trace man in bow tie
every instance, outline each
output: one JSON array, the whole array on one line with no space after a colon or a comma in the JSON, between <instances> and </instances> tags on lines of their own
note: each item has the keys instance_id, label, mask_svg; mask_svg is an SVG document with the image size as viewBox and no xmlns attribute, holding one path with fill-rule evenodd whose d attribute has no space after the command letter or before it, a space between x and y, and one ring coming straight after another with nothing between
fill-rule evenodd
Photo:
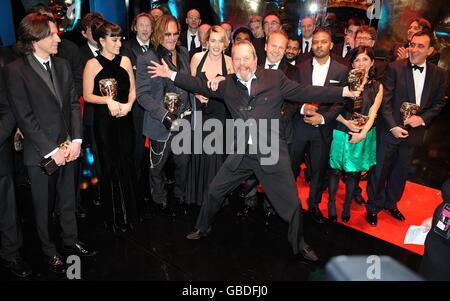
<instances>
[{"instance_id":1,"label":"man in bow tie","mask_svg":"<svg viewBox=\"0 0 450 301\"><path fill-rule=\"evenodd\" d=\"M382 111L382 117L379 128L381 141L377 150L377 164L369 178L368 188L367 219L368 223L374 226L377 224L377 213L382 209L387 210L396 219L402 221L406 219L396 205L402 196L407 178L413 149L423 143L425 128L429 126L445 105L445 99L446 80L444 70L428 62L426 58L434 52L434 38L430 31L419 31L412 36L408 50L408 58L390 63L383 79L384 93ZM400 110L403 102L416 103L419 107L418 113L402 121Z\"/></svg>"}]
</instances>

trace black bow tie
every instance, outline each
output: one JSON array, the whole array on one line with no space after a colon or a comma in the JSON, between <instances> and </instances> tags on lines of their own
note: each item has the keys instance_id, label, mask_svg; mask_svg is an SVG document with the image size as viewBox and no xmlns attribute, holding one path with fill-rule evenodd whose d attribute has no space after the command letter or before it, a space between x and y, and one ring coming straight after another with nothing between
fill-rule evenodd
<instances>
[{"instance_id":1,"label":"black bow tie","mask_svg":"<svg viewBox=\"0 0 450 301\"><path fill-rule=\"evenodd\" d=\"M414 65L414 64L411 66L413 70L419 70L420 72L421 73L422 73L424 69L423 65L422 67L420 66Z\"/></svg>"}]
</instances>

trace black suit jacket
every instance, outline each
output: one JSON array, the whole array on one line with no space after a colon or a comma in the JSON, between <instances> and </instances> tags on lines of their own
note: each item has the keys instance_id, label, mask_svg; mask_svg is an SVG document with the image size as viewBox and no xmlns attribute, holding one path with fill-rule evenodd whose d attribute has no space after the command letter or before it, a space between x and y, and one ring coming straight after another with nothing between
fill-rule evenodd
<instances>
[{"instance_id":1,"label":"black suit jacket","mask_svg":"<svg viewBox=\"0 0 450 301\"><path fill-rule=\"evenodd\" d=\"M408 58L390 63L382 82L384 87L384 93L382 105L383 127L385 135L389 142L396 144L406 140L404 139L398 139L393 136L389 130L396 126L404 125L400 115L400 108L402 103L406 101L415 102L415 95L414 82L412 70ZM420 108L417 115L423 119L427 128L431 124L433 119L439 114L445 105L446 75L444 70L431 63L427 62L426 67L426 73L424 86L421 99ZM408 129L409 135L407 139L408 143L413 146L421 144L423 141L425 127L419 126L420 127Z\"/></svg>"},{"instance_id":2,"label":"black suit jacket","mask_svg":"<svg viewBox=\"0 0 450 301\"><path fill-rule=\"evenodd\" d=\"M121 54L126 56L130 58L134 71L137 61L137 57L146 52L144 52L136 38L132 39L124 42L121 48ZM148 49L152 48L152 45L150 44Z\"/></svg>"},{"instance_id":3,"label":"black suit jacket","mask_svg":"<svg viewBox=\"0 0 450 301\"><path fill-rule=\"evenodd\" d=\"M56 57L52 57L52 70L55 88L51 88L52 84L43 66L34 67L30 62L33 54L17 59L6 67L6 77L10 103L18 124L24 135L24 164L37 166L44 156L50 153L70 136L70 140L82 138L80 103L76 93L70 65L66 60Z\"/></svg>"},{"instance_id":4,"label":"black suit jacket","mask_svg":"<svg viewBox=\"0 0 450 301\"><path fill-rule=\"evenodd\" d=\"M94 104L86 102L84 102L83 119L83 123L87 126L91 126L93 125L94 115ZM95 57L88 45L87 43L80 47L81 63L83 70L88 60L89 60Z\"/></svg>"},{"instance_id":5,"label":"black suit jacket","mask_svg":"<svg viewBox=\"0 0 450 301\"><path fill-rule=\"evenodd\" d=\"M255 74L257 78L252 81L250 96L246 87L238 81L236 74L228 75L225 80L221 82L217 91L213 92L207 88L206 82L190 75L178 74L175 79L175 85L194 92L200 93L206 96L223 99L233 119L245 121L252 124L252 126L258 126L263 119L267 121L267 131L258 131L258 141L264 139L274 152L278 151L279 157L277 164L269 165L261 164L264 171L268 173L291 169L286 141L280 137L279 129L271 127L271 120L280 120L281 110L284 100L298 101L312 99L327 102L342 101L342 88L332 87L327 88L309 86L289 80L280 70L267 70L258 68ZM240 164L244 154L231 153L226 159L225 164L232 170L236 170ZM245 135L238 135L234 137L234 146L246 145L249 137L248 131ZM258 148L256 155L260 161L265 157ZM279 140L278 146L272 142L271 136Z\"/></svg>"},{"instance_id":6,"label":"black suit jacket","mask_svg":"<svg viewBox=\"0 0 450 301\"><path fill-rule=\"evenodd\" d=\"M337 116L339 115L343 107L342 103L324 103L319 106L318 112L324 117L325 123L324 125L319 125L319 129L325 142L330 143L332 139L332 132L335 125ZM325 87L336 86L342 87L346 86L348 69L346 66L331 58L330 64L324 85ZM313 62L312 58L299 65L300 71L300 82L310 85L312 85ZM306 132L314 130L315 128L309 124L305 123L303 119L304 116L300 114L295 114L294 119L297 124L302 130ZM314 98L308 101L315 102Z\"/></svg>"},{"instance_id":7,"label":"black suit jacket","mask_svg":"<svg viewBox=\"0 0 450 301\"><path fill-rule=\"evenodd\" d=\"M69 62L72 72L74 80L76 91L78 96L81 97L83 94L82 81L82 77L84 65L79 63L82 61L82 58L79 47L76 44L69 40L61 37L61 41L58 46L58 51L57 56L67 60Z\"/></svg>"},{"instance_id":8,"label":"black suit jacket","mask_svg":"<svg viewBox=\"0 0 450 301\"><path fill-rule=\"evenodd\" d=\"M5 79L3 73L3 65L0 69L0 162L0 177L11 173L14 171L13 156L13 148L11 136L12 136L14 131L16 122L7 99L7 93L5 83ZM0 54L1 60L7 59L2 55Z\"/></svg>"}]
</instances>

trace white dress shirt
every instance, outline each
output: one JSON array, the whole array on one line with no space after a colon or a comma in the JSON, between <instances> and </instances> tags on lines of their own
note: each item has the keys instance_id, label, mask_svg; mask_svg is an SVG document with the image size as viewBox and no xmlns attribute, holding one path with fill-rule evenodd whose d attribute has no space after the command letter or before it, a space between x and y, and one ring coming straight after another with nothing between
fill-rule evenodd
<instances>
[{"instance_id":1,"label":"white dress shirt","mask_svg":"<svg viewBox=\"0 0 450 301\"><path fill-rule=\"evenodd\" d=\"M302 38L302 53L306 53L310 52L312 44L312 37L308 39ZM308 49L305 49L306 45L306 40L308 43Z\"/></svg>"},{"instance_id":2,"label":"white dress shirt","mask_svg":"<svg viewBox=\"0 0 450 301\"><path fill-rule=\"evenodd\" d=\"M281 62L281 60L275 63L268 62L270 61L267 58L265 62L265 68L263 69L267 69L278 70L280 62ZM271 69L269 66L269 65L274 65Z\"/></svg>"},{"instance_id":3,"label":"white dress shirt","mask_svg":"<svg viewBox=\"0 0 450 301\"><path fill-rule=\"evenodd\" d=\"M141 40L140 40L138 36L136 36L136 39L139 44L141 47L142 50L142 46L145 46L148 51L149 48L149 42L151 41L147 41L146 43Z\"/></svg>"},{"instance_id":4,"label":"white dress shirt","mask_svg":"<svg viewBox=\"0 0 450 301\"><path fill-rule=\"evenodd\" d=\"M426 68L426 62L421 65L416 65L420 67L425 67L421 73L419 70L412 70L413 74L415 93L415 103L420 106L421 104L421 98L424 86L425 78L427 69Z\"/></svg>"},{"instance_id":5,"label":"white dress shirt","mask_svg":"<svg viewBox=\"0 0 450 301\"><path fill-rule=\"evenodd\" d=\"M99 49L93 46L88 42L87 44L94 56L95 57L99 56L98 55L98 53Z\"/></svg>"},{"instance_id":6,"label":"white dress shirt","mask_svg":"<svg viewBox=\"0 0 450 301\"><path fill-rule=\"evenodd\" d=\"M196 33L192 33L188 28L187 33L187 45L188 51L191 51L190 47L192 38L192 35L195 35L194 41L195 43L195 47L197 48L201 46L200 39L199 41L198 29Z\"/></svg>"}]
</instances>

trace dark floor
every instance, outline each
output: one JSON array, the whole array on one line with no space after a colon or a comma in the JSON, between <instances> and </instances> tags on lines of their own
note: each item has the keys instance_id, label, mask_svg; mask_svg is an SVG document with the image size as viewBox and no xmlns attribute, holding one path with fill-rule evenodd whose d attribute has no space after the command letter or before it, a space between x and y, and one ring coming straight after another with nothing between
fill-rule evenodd
<instances>
[{"instance_id":1,"label":"dark floor","mask_svg":"<svg viewBox=\"0 0 450 301\"><path fill-rule=\"evenodd\" d=\"M99 217L99 208L92 205L92 194L88 190L82 195L89 214L87 218L79 222L80 238L91 246L98 249L100 253L95 259L87 260L83 259L81 265L81 276L83 280L177 280L181 281L202 280L224 280L233 281L254 280L258 281L287 280L316 280L324 278L324 265L334 256L365 254L389 255L415 272L419 267L421 256L340 224L334 225L328 224L318 225L305 213L304 218L305 238L318 254L321 260L316 264L308 263L293 257L287 239L287 225L276 217L266 227L263 211L259 208L245 219L238 218L236 214L243 202L236 196L230 198L230 204L223 209L217 219L211 235L199 241L188 241L185 236L194 226L198 208L192 208L187 216L179 215L175 218L169 218L160 214L154 210L152 219L136 225L134 231L115 234L105 230ZM450 127L450 109L449 104L435 122L424 146L416 152L410 179L415 182L438 189L445 179L450 177L450 145L447 132ZM26 212L30 202L27 190L21 189L18 195L20 206L25 213L23 226L24 238L23 256L32 265L34 272L31 280L46 280L65 279L47 272L39 250L39 244L32 223L32 219ZM15 279L6 271L0 269L0 280Z\"/></svg>"}]
</instances>

